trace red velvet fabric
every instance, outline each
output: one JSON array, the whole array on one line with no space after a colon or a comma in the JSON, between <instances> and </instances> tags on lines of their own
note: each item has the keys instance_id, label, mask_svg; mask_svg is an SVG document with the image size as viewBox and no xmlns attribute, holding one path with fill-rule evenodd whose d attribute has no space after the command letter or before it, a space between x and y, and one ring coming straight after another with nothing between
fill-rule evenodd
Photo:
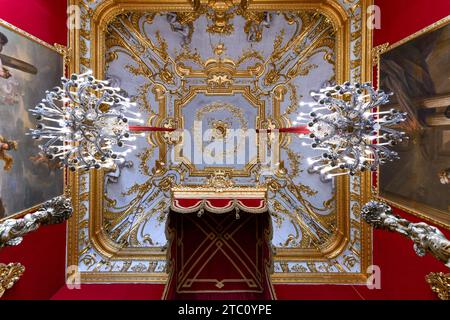
<instances>
[{"instance_id":1,"label":"red velvet fabric","mask_svg":"<svg viewBox=\"0 0 450 320\"><path fill-rule=\"evenodd\" d=\"M233 201L237 201L240 206L242 206L242 210L246 210L250 212L254 209L259 211L256 212L261 212L261 210L266 210L267 206L265 199L206 199L208 207L212 210L224 210L231 207L230 211L234 209ZM173 204L173 210L177 211L177 209L181 211L188 209L194 209L200 205L204 199L174 199Z\"/></svg>"},{"instance_id":2,"label":"red velvet fabric","mask_svg":"<svg viewBox=\"0 0 450 320\"><path fill-rule=\"evenodd\" d=\"M0 0L0 18L51 44L58 43L66 46L68 37L67 30L67 0L22 0L18 1L10 0Z\"/></svg>"},{"instance_id":3,"label":"red velvet fabric","mask_svg":"<svg viewBox=\"0 0 450 320\"><path fill-rule=\"evenodd\" d=\"M249 209L254 208L258 208L260 207L262 202L264 202L264 199L235 199L238 201L243 205L249 208ZM203 199L177 199L178 203L178 205L182 208L187 208L195 206L199 204L202 200ZM208 199L208 200L211 204L213 206L217 208L223 208L228 206L232 200L233 199Z\"/></svg>"},{"instance_id":4,"label":"red velvet fabric","mask_svg":"<svg viewBox=\"0 0 450 320\"><path fill-rule=\"evenodd\" d=\"M65 236L66 224L60 224L51 226L43 227L37 231L29 234L25 237L23 243L16 247L11 247L0 249L0 263L6 264L16 262L21 263L26 269L24 274L18 283L11 289L6 291L2 299L8 300L23 299L32 300L37 299L48 300L65 282Z\"/></svg>"},{"instance_id":5,"label":"red velvet fabric","mask_svg":"<svg viewBox=\"0 0 450 320\"><path fill-rule=\"evenodd\" d=\"M431 272L444 272L448 274L449 270L440 262L430 255L420 258L414 252L411 241L400 235L380 230L375 230L373 235L374 263L381 267L381 290L370 290L364 286L307 285L274 285L278 299L349 299L353 300L378 299L429 299L436 300L437 296L432 292L424 277ZM374 46L388 42L392 44L450 15L450 0L375 0L375 4L381 8L381 30L374 30ZM395 212L412 221L416 222L420 219L396 209ZM440 228L446 236L450 238L450 231Z\"/></svg>"},{"instance_id":6,"label":"red velvet fabric","mask_svg":"<svg viewBox=\"0 0 450 320\"><path fill-rule=\"evenodd\" d=\"M411 242L399 235L383 231L374 231L374 262L382 268L382 289L371 291L362 286L306 285L274 285L279 299L437 299L423 279L428 272L439 271L449 272L447 268L430 256L422 258L416 256L413 252ZM22 246L15 248L10 248L0 251L0 262L21 262L27 267L27 271L19 283L11 290L6 292L4 299L49 299L64 282L64 251L65 225L43 228L39 231L26 237ZM381 7L382 17L382 29L374 32L374 44L378 45L387 42L393 43L441 19L450 14L450 0L375 0L375 4ZM67 36L65 28L66 19L65 0L0 0L0 18L13 24L48 42L65 44ZM69 291L63 287L52 297L59 299L148 299L160 297L162 290L162 285L140 285L125 284L121 285L83 285L81 291ZM401 213L402 215L413 220L412 216ZM448 230L445 235L450 236Z\"/></svg>"},{"instance_id":7,"label":"red velvet fabric","mask_svg":"<svg viewBox=\"0 0 450 320\"><path fill-rule=\"evenodd\" d=\"M450 1L446 0L394 0L375 0L375 5L379 6L381 10L381 29L374 31L374 46L388 42L392 44L444 18L450 14Z\"/></svg>"},{"instance_id":8,"label":"red velvet fabric","mask_svg":"<svg viewBox=\"0 0 450 320\"><path fill-rule=\"evenodd\" d=\"M164 284L83 284L79 290L70 290L66 287L63 287L52 296L51 300L160 300L164 289Z\"/></svg>"},{"instance_id":9,"label":"red velvet fabric","mask_svg":"<svg viewBox=\"0 0 450 320\"><path fill-rule=\"evenodd\" d=\"M171 256L170 263L171 277L167 287L166 299L175 300L212 300L219 299L262 300L271 298L270 284L267 278L267 268L271 260L268 235L268 231L270 227L270 218L268 214L254 214L242 212L239 220L232 214L220 214L206 213L200 217L195 214L183 214L172 212L169 217L168 229L171 236L170 246Z\"/></svg>"}]
</instances>

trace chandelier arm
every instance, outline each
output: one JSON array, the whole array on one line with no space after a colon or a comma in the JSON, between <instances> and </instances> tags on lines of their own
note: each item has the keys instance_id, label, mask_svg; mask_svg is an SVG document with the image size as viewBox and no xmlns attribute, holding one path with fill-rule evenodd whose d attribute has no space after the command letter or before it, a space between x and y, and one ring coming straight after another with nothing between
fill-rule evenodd
<instances>
[{"instance_id":1,"label":"chandelier arm","mask_svg":"<svg viewBox=\"0 0 450 320\"><path fill-rule=\"evenodd\" d=\"M389 148L407 138L404 132L399 132L391 127L406 120L406 114L392 109L388 111L368 111L388 103L390 95L380 90L376 90L370 83L354 84L347 82L343 84L325 88L311 94L316 103L305 104L312 107L311 120L308 125L311 132L311 147L317 150L326 150L321 159L312 158L308 159L311 165L307 172L320 173L323 180L327 181L332 177L343 174L354 174L369 169L375 171L379 164L397 159L399 154ZM386 140L378 145L377 142L379 138Z\"/></svg>"}]
</instances>

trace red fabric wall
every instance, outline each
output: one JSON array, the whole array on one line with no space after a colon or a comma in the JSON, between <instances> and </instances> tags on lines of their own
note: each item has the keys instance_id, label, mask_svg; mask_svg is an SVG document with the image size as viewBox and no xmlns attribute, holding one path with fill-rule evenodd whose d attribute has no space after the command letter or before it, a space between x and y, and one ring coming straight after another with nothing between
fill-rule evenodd
<instances>
[{"instance_id":1,"label":"red fabric wall","mask_svg":"<svg viewBox=\"0 0 450 320\"><path fill-rule=\"evenodd\" d=\"M415 255L411 241L398 234L383 231L375 230L373 238L374 248L374 264L381 267L381 290L370 290L363 286L328 286L276 285L275 288L279 299L436 299L436 295L431 291L425 280L425 275L431 272L449 272L448 268L431 256L421 258ZM442 19L450 14L450 0L375 0L375 4L381 8L382 29L374 31L374 46L388 42L392 44ZM400 211L395 212L412 221L420 221L417 218ZM450 238L450 231L440 229Z\"/></svg>"},{"instance_id":2,"label":"red fabric wall","mask_svg":"<svg viewBox=\"0 0 450 320\"><path fill-rule=\"evenodd\" d=\"M57 43L67 45L67 32L66 23L67 19L66 10L66 0L0 0L0 18L51 44Z\"/></svg>"},{"instance_id":3,"label":"red fabric wall","mask_svg":"<svg viewBox=\"0 0 450 320\"><path fill-rule=\"evenodd\" d=\"M0 262L7 264L13 262L22 263L26 268L25 274L15 287L5 293L3 299L48 299L64 284L65 270L65 245L66 225L62 224L43 228L25 237L24 241L20 246L0 249ZM0 18L51 44L57 43L65 45L67 41L66 18L66 0L0 0Z\"/></svg>"},{"instance_id":4,"label":"red fabric wall","mask_svg":"<svg viewBox=\"0 0 450 320\"><path fill-rule=\"evenodd\" d=\"M375 5L379 6L381 10L381 18L382 24L381 29L374 31L374 46L388 42L392 44L444 18L450 14L450 1L446 0L375 0Z\"/></svg>"},{"instance_id":5,"label":"red fabric wall","mask_svg":"<svg viewBox=\"0 0 450 320\"><path fill-rule=\"evenodd\" d=\"M15 286L11 290L7 290L2 299L33 299L46 300L51 298L55 292L61 288L65 282L65 233L66 224L44 227L35 232L25 236L23 243L16 247L9 247L0 250L0 263L7 263L18 262L25 266L26 270L23 276Z\"/></svg>"},{"instance_id":6,"label":"red fabric wall","mask_svg":"<svg viewBox=\"0 0 450 320\"><path fill-rule=\"evenodd\" d=\"M26 237L23 244L19 247L3 249L0 253L0 263L20 262L27 267L26 273L16 286L4 295L6 299L44 299L53 298L98 299L159 299L162 291L162 285L86 285L79 291L68 291L63 287L64 281L65 239L65 225L42 228L37 232ZM410 241L397 234L381 231L374 231L374 262L381 267L382 289L371 291L362 286L300 285L275 285L279 299L436 299L425 282L424 276L430 272L437 271L449 272L447 268L430 256L422 258L415 255ZM450 14L450 2L446 0L374 0L382 9L382 30L375 30L374 41L375 46L387 42L393 43L437 21ZM65 0L0 0L0 18L13 24L50 43L57 42L65 45L67 36L65 26L66 20ZM414 217L402 213L406 217L415 221Z\"/></svg>"},{"instance_id":7,"label":"red fabric wall","mask_svg":"<svg viewBox=\"0 0 450 320\"><path fill-rule=\"evenodd\" d=\"M82 285L80 290L70 290L65 286L60 289L57 293L53 295L52 300L160 300L164 291L165 285L161 284L90 284L88 285Z\"/></svg>"}]
</instances>

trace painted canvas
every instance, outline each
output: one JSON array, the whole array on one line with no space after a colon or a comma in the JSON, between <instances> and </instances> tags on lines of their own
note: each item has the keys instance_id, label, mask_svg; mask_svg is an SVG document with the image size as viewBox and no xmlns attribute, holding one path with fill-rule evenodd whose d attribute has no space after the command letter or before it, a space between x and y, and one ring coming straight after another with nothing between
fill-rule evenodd
<instances>
[{"instance_id":1,"label":"painted canvas","mask_svg":"<svg viewBox=\"0 0 450 320\"><path fill-rule=\"evenodd\" d=\"M411 140L396 147L402 160L381 166L380 183L379 188L381 196L405 209L445 225L450 225L450 185L444 176L450 169L450 19L446 19L438 26L420 33L399 45L395 45L381 56L380 63L380 84L382 89L393 92L392 102L386 108L397 108L407 112L409 117L404 129L408 134Z\"/></svg>"},{"instance_id":2,"label":"painted canvas","mask_svg":"<svg viewBox=\"0 0 450 320\"><path fill-rule=\"evenodd\" d=\"M51 162L41 154L37 142L27 135L28 129L37 125L27 109L33 108L44 97L45 91L57 86L63 73L63 57L52 47L13 27L0 20L0 219L31 210L40 204L63 193L63 172L57 163Z\"/></svg>"}]
</instances>

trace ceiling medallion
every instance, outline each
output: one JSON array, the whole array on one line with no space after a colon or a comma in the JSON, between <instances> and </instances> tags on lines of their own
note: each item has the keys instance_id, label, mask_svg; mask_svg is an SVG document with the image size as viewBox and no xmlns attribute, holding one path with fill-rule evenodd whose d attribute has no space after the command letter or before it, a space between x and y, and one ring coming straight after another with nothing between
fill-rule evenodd
<instances>
[{"instance_id":1,"label":"ceiling medallion","mask_svg":"<svg viewBox=\"0 0 450 320\"><path fill-rule=\"evenodd\" d=\"M214 130L214 138L218 140L219 140L223 139L227 137L227 133L230 128L230 123L220 120L213 120L212 122L212 126Z\"/></svg>"}]
</instances>

